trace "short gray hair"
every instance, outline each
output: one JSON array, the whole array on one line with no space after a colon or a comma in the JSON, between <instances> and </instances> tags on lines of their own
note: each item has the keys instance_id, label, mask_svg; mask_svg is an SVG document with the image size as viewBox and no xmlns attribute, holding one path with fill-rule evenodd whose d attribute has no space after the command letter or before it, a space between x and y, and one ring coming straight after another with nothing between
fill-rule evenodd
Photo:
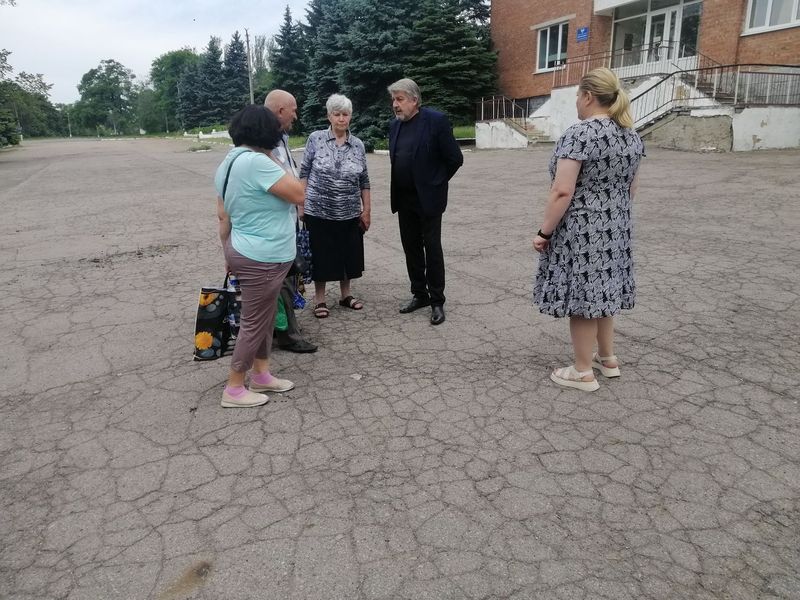
<instances>
[{"instance_id":1,"label":"short gray hair","mask_svg":"<svg viewBox=\"0 0 800 600\"><path fill-rule=\"evenodd\" d=\"M352 114L352 101L345 96L340 94L332 94L326 102L326 110L328 114L332 114L334 112L342 112Z\"/></svg>"},{"instance_id":2,"label":"short gray hair","mask_svg":"<svg viewBox=\"0 0 800 600\"><path fill-rule=\"evenodd\" d=\"M420 90L417 84L412 79L404 78L395 82L388 87L389 94L392 94L400 92L416 100L418 105L421 105L422 98Z\"/></svg>"}]
</instances>

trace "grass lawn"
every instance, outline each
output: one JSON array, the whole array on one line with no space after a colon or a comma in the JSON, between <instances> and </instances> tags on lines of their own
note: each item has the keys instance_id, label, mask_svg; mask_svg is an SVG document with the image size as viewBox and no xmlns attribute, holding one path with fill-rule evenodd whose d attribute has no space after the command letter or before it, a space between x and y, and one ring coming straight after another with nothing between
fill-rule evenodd
<instances>
[{"instance_id":1,"label":"grass lawn","mask_svg":"<svg viewBox=\"0 0 800 600\"><path fill-rule=\"evenodd\" d=\"M475 125L467 125L465 126L457 126L453 128L453 133L456 138L475 138Z\"/></svg>"},{"instance_id":2,"label":"grass lawn","mask_svg":"<svg viewBox=\"0 0 800 600\"><path fill-rule=\"evenodd\" d=\"M475 138L475 129L474 125L466 125L464 126L458 126L453 128L453 133L456 138ZM303 148L305 145L307 137L305 136L290 136L289 141L290 149ZM384 149L388 148L388 139L383 143L376 143L376 149Z\"/></svg>"}]
</instances>

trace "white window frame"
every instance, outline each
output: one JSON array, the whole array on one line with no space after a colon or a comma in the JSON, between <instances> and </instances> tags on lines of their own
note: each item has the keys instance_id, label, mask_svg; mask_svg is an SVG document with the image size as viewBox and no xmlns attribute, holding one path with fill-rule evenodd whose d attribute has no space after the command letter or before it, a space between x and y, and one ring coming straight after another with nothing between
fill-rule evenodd
<instances>
[{"instance_id":1,"label":"white window frame","mask_svg":"<svg viewBox=\"0 0 800 600\"><path fill-rule=\"evenodd\" d=\"M755 27L751 27L750 21L754 0L748 0L746 8L746 12L744 22L744 29L742 35L750 35L790 28L800 26L800 17L798 17L798 10L800 10L800 0L793 0L790 14L792 18L789 22L776 25L771 25L767 24L763 26ZM766 22L768 23L772 10L773 0L767 0Z\"/></svg>"},{"instance_id":2,"label":"white window frame","mask_svg":"<svg viewBox=\"0 0 800 600\"><path fill-rule=\"evenodd\" d=\"M567 47L568 47L569 25L569 20L567 19L542 24L535 27L537 32L536 41L536 73L543 73L555 71L563 68L564 64L557 65L553 67L539 67L540 61L541 36L546 33L548 36L547 48L549 49L549 32L552 27L558 26L559 35L558 46L560 50L563 39L562 36L567 35ZM545 60L545 65L550 61L547 60L548 54ZM568 59L565 55L564 62Z\"/></svg>"}]
</instances>

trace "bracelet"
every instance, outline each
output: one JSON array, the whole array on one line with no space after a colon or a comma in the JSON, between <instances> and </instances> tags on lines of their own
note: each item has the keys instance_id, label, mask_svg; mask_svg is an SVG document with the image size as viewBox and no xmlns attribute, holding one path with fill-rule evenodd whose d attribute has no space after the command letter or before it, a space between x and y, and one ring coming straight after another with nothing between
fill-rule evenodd
<instances>
[{"instance_id":1,"label":"bracelet","mask_svg":"<svg viewBox=\"0 0 800 600\"><path fill-rule=\"evenodd\" d=\"M553 234L552 233L547 235L543 233L541 229L539 229L536 235L546 240L550 240L551 239Z\"/></svg>"}]
</instances>

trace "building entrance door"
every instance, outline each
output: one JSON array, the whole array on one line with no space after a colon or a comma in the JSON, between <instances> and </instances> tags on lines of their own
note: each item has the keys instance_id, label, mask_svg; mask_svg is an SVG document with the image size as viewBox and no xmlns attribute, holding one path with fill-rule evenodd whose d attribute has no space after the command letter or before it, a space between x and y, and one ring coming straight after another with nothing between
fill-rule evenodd
<instances>
[{"instance_id":1,"label":"building entrance door","mask_svg":"<svg viewBox=\"0 0 800 600\"><path fill-rule=\"evenodd\" d=\"M677 55L677 43L680 38L680 31L679 8L672 8L648 14L646 35L647 45L647 62L653 62L674 59Z\"/></svg>"}]
</instances>

